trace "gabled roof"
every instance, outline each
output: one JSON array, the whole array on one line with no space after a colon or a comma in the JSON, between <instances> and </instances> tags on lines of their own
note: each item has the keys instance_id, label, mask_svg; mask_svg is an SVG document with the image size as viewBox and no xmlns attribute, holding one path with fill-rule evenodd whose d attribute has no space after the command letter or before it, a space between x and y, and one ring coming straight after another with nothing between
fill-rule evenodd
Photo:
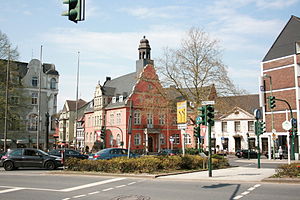
<instances>
[{"instance_id":1,"label":"gabled roof","mask_svg":"<svg viewBox=\"0 0 300 200\"><path fill-rule=\"evenodd\" d=\"M236 107L240 108L245 111L251 114L253 114L254 110L260 108L259 105L259 95L257 94L252 94L250 95L232 96L222 97L218 97L216 100L216 106L215 110L217 111L218 115L219 116L228 113L228 112L233 110Z\"/></svg>"},{"instance_id":2,"label":"gabled roof","mask_svg":"<svg viewBox=\"0 0 300 200\"><path fill-rule=\"evenodd\" d=\"M263 62L274 59L286 56L295 54L296 52L295 48L296 44L295 43L299 41L300 41L300 18L297 17L292 15L290 19L281 32L266 55L263 60Z\"/></svg>"},{"instance_id":3,"label":"gabled roof","mask_svg":"<svg viewBox=\"0 0 300 200\"><path fill-rule=\"evenodd\" d=\"M66 100L66 102L63 110L68 111L75 111L76 109L76 100ZM78 109L79 109L85 105L86 103L87 105L87 102L81 99L79 99L78 102ZM66 107L67 105L67 109Z\"/></svg>"}]
</instances>

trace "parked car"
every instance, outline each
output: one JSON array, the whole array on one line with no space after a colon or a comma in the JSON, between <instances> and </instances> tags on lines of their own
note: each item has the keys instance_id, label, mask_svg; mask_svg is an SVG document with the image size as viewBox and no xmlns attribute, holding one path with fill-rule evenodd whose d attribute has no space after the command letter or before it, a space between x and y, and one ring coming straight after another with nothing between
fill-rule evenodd
<instances>
[{"instance_id":1,"label":"parked car","mask_svg":"<svg viewBox=\"0 0 300 200\"><path fill-rule=\"evenodd\" d=\"M237 150L235 155L239 158L248 158L248 149L245 149L241 150ZM257 152L253 150L250 150L249 155L250 158L257 158L258 156Z\"/></svg>"},{"instance_id":2,"label":"parked car","mask_svg":"<svg viewBox=\"0 0 300 200\"><path fill-rule=\"evenodd\" d=\"M9 151L3 156L2 157L0 161L0 166L3 166L6 171L10 171L11 170L16 169L19 167L36 167L45 168L51 170L55 169L58 167L62 166L61 158L54 156L48 154L43 151L37 149L27 148L19 148L17 149L13 149Z\"/></svg>"},{"instance_id":3,"label":"parked car","mask_svg":"<svg viewBox=\"0 0 300 200\"><path fill-rule=\"evenodd\" d=\"M56 149L54 150L53 150L48 153L49 155L53 155L56 156L61 157L61 151L64 151L65 153L65 157L66 159L69 158L87 159L88 159L88 155L83 154L75 150L71 149Z\"/></svg>"},{"instance_id":4,"label":"parked car","mask_svg":"<svg viewBox=\"0 0 300 200\"><path fill-rule=\"evenodd\" d=\"M106 148L108 149L103 149L99 151L92 156L94 157L89 159L94 160L105 160L112 159L118 157L124 157L128 156L128 151L127 149L119 148ZM132 158L138 157L138 155L134 154L131 152L130 151L129 157Z\"/></svg>"},{"instance_id":5,"label":"parked car","mask_svg":"<svg viewBox=\"0 0 300 200\"><path fill-rule=\"evenodd\" d=\"M169 156L178 155L179 154L179 150L175 149L165 149L161 150L159 153L158 151L158 155L165 156Z\"/></svg>"}]
</instances>

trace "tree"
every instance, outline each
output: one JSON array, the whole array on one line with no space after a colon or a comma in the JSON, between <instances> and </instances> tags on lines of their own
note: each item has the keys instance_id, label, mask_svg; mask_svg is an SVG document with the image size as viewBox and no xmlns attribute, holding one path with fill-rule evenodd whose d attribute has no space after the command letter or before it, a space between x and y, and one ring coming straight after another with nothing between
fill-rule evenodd
<instances>
[{"instance_id":1,"label":"tree","mask_svg":"<svg viewBox=\"0 0 300 200\"><path fill-rule=\"evenodd\" d=\"M202 101L207 99L207 93L206 91L208 86L214 85L217 91L218 96L225 96L239 94L243 93L245 91L240 90L236 87L228 76L227 68L223 63L221 59L222 55L222 51L217 40L213 39L205 32L197 28L191 28L187 33L185 38L182 39L180 47L176 49L164 48L163 54L161 58L159 58L156 66L158 71L161 76L161 80L164 86L173 85L174 91L179 93L183 98L189 102L193 102L196 108L200 106Z\"/></svg>"},{"instance_id":2,"label":"tree","mask_svg":"<svg viewBox=\"0 0 300 200\"><path fill-rule=\"evenodd\" d=\"M8 89L8 106L7 104L8 112L7 119L8 125L8 129L14 131L19 130L21 126L19 114L20 108L20 104L21 91L18 89L22 87L21 86L19 78L18 67L15 61L18 59L19 54L17 50L17 47L13 47L8 38L6 34L5 34L0 31L0 118L1 134L3 133L4 127L5 112L6 106L6 89ZM8 74L8 80L6 79ZM7 73L7 68L9 70Z\"/></svg>"}]
</instances>

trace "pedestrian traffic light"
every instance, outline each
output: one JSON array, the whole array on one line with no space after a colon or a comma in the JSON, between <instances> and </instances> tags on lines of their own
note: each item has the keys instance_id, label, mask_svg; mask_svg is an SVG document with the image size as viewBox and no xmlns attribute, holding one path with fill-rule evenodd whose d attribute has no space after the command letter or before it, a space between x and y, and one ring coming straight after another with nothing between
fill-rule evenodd
<instances>
[{"instance_id":1,"label":"pedestrian traffic light","mask_svg":"<svg viewBox=\"0 0 300 200\"><path fill-rule=\"evenodd\" d=\"M84 20L84 8L85 0L64 0L63 3L64 4L69 4L68 11L64 11L66 12L62 13L62 16L68 16L68 18L69 20L74 22L77 23L77 21L81 21Z\"/></svg>"},{"instance_id":2,"label":"pedestrian traffic light","mask_svg":"<svg viewBox=\"0 0 300 200\"><path fill-rule=\"evenodd\" d=\"M289 129L289 136L292 137L293 135L293 130L291 129Z\"/></svg>"},{"instance_id":3,"label":"pedestrian traffic light","mask_svg":"<svg viewBox=\"0 0 300 200\"><path fill-rule=\"evenodd\" d=\"M102 126L101 131L101 139L104 140L105 138L106 133L105 132L105 128L106 127Z\"/></svg>"},{"instance_id":4,"label":"pedestrian traffic light","mask_svg":"<svg viewBox=\"0 0 300 200\"><path fill-rule=\"evenodd\" d=\"M198 138L200 137L200 126L195 126L194 129L194 136Z\"/></svg>"},{"instance_id":5,"label":"pedestrian traffic light","mask_svg":"<svg viewBox=\"0 0 300 200\"><path fill-rule=\"evenodd\" d=\"M275 102L275 96L269 96L268 99L269 107L272 109L276 107Z\"/></svg>"},{"instance_id":6,"label":"pedestrian traffic light","mask_svg":"<svg viewBox=\"0 0 300 200\"><path fill-rule=\"evenodd\" d=\"M201 112L199 116L200 116L201 120L199 124L206 125L207 122L206 113L207 115L206 111L207 113L206 106L203 106L197 109Z\"/></svg>"},{"instance_id":7,"label":"pedestrian traffic light","mask_svg":"<svg viewBox=\"0 0 300 200\"><path fill-rule=\"evenodd\" d=\"M211 124L209 125L214 126L214 106L213 105L209 105L206 107L207 111L207 120L208 124Z\"/></svg>"}]
</instances>

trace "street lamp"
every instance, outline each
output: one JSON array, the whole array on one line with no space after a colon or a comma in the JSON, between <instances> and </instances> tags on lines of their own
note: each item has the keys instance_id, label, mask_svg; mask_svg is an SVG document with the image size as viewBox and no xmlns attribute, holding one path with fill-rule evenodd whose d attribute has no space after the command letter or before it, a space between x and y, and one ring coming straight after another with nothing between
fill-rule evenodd
<instances>
[{"instance_id":1,"label":"street lamp","mask_svg":"<svg viewBox=\"0 0 300 200\"><path fill-rule=\"evenodd\" d=\"M275 139L275 133L273 133L274 127L274 119L273 108L270 108L271 112L271 125L273 140L273 156L274 154L273 158L275 159L275 142L274 137ZM270 75L264 74L263 77L265 78L269 78L270 82L270 96L273 96L272 87L272 77ZM269 150L269 156L268 156L271 160L271 153ZM270 140L271 142L271 139Z\"/></svg>"},{"instance_id":2,"label":"street lamp","mask_svg":"<svg viewBox=\"0 0 300 200\"><path fill-rule=\"evenodd\" d=\"M248 149L248 160L250 160L250 150L249 137L249 133L246 133L247 137Z\"/></svg>"},{"instance_id":3,"label":"street lamp","mask_svg":"<svg viewBox=\"0 0 300 200\"><path fill-rule=\"evenodd\" d=\"M4 152L6 152L7 148L7 128L8 130L7 126L8 110L8 96L9 80L9 75L10 71L9 73L10 51L10 47L8 44L7 48L8 56L7 64L6 75L6 87L5 92L6 90L5 95L5 115L4 119L5 117L4 124Z\"/></svg>"}]
</instances>

